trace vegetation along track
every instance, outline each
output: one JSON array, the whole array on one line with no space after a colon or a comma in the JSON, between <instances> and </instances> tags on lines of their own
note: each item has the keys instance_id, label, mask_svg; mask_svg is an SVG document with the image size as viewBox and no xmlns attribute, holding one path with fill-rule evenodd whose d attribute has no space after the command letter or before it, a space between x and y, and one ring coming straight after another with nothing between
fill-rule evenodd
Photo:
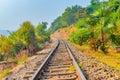
<instances>
[{"instance_id":1,"label":"vegetation along track","mask_svg":"<svg viewBox=\"0 0 120 80\"><path fill-rule=\"evenodd\" d=\"M74 58L72 55L72 53L69 47L66 42L65 42L61 40L62 41L58 41L58 44L54 50L53 51L52 50L50 54L43 63L38 69L34 75L33 74L32 80L86 80L86 79L83 74ZM74 70L70 70L70 67L73 66L72 68L74 68Z\"/></svg>"}]
</instances>

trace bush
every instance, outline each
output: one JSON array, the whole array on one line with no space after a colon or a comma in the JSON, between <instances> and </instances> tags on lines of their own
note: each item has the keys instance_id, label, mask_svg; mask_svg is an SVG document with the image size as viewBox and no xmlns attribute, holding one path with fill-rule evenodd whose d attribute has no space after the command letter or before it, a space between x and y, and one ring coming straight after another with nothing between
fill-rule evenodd
<instances>
[{"instance_id":1,"label":"bush","mask_svg":"<svg viewBox=\"0 0 120 80\"><path fill-rule=\"evenodd\" d=\"M19 50L24 50L25 49L25 45L24 45L20 42L16 42L14 45L14 47L11 52L11 57L13 58L17 57L15 56L21 51Z\"/></svg>"},{"instance_id":2,"label":"bush","mask_svg":"<svg viewBox=\"0 0 120 80\"><path fill-rule=\"evenodd\" d=\"M88 28L82 28L80 29L71 35L70 40L70 41L75 43L81 45L84 43L88 42L88 41L90 38L90 32Z\"/></svg>"},{"instance_id":3,"label":"bush","mask_svg":"<svg viewBox=\"0 0 120 80\"><path fill-rule=\"evenodd\" d=\"M93 50L97 51L100 44L99 40L100 42L100 40L95 39L91 39L90 42L90 48Z\"/></svg>"},{"instance_id":4,"label":"bush","mask_svg":"<svg viewBox=\"0 0 120 80\"><path fill-rule=\"evenodd\" d=\"M111 34L110 38L111 38L112 41L115 45L120 46L120 34Z\"/></svg>"},{"instance_id":5,"label":"bush","mask_svg":"<svg viewBox=\"0 0 120 80\"><path fill-rule=\"evenodd\" d=\"M104 37L104 39L103 40L99 39L96 39L94 38L90 40L90 48L95 51L97 51L99 49L105 53L109 52L108 51L109 46L110 46L109 42L110 42L108 38L109 37ZM104 35L105 35L105 34L104 33Z\"/></svg>"},{"instance_id":6,"label":"bush","mask_svg":"<svg viewBox=\"0 0 120 80\"><path fill-rule=\"evenodd\" d=\"M20 64L21 64L27 60L28 56L28 50L24 50L20 51L20 53L16 55L17 63Z\"/></svg>"},{"instance_id":7,"label":"bush","mask_svg":"<svg viewBox=\"0 0 120 80\"><path fill-rule=\"evenodd\" d=\"M88 24L86 24L86 19L81 19L76 23L76 27L79 28L87 28L88 26Z\"/></svg>"}]
</instances>

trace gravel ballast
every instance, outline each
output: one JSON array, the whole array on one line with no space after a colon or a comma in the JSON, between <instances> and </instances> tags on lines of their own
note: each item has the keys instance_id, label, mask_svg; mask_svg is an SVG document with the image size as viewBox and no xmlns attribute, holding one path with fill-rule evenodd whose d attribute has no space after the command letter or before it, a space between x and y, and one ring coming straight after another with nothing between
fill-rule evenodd
<instances>
[{"instance_id":1,"label":"gravel ballast","mask_svg":"<svg viewBox=\"0 0 120 80\"><path fill-rule=\"evenodd\" d=\"M102 62L99 62L101 61L94 59L96 58L91 57L88 55L81 52L80 49L77 48L70 45L70 47L72 50L75 57L78 62L79 63L83 66L81 68L87 79L88 80L120 80L120 72L115 69L112 67Z\"/></svg>"}]
</instances>

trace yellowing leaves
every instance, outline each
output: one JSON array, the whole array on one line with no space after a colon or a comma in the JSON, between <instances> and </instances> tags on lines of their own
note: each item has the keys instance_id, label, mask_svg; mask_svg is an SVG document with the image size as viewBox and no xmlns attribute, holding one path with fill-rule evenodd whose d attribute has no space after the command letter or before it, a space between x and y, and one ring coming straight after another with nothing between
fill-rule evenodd
<instances>
[{"instance_id":1,"label":"yellowing leaves","mask_svg":"<svg viewBox=\"0 0 120 80\"><path fill-rule=\"evenodd\" d=\"M120 34L120 21L119 19L116 23L117 29L116 30L116 34Z\"/></svg>"},{"instance_id":2,"label":"yellowing leaves","mask_svg":"<svg viewBox=\"0 0 120 80\"><path fill-rule=\"evenodd\" d=\"M0 40L0 52L4 55L10 54L8 53L12 50L10 49L13 48L13 44L14 44L13 40L5 36L1 35Z\"/></svg>"}]
</instances>

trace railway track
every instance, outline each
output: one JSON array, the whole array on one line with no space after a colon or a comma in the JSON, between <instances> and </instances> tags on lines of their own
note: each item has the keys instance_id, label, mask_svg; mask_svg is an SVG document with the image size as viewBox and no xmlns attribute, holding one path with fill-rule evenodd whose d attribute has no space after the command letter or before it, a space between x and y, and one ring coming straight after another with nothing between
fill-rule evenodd
<instances>
[{"instance_id":1,"label":"railway track","mask_svg":"<svg viewBox=\"0 0 120 80\"><path fill-rule=\"evenodd\" d=\"M58 41L58 43L56 47L54 48L46 59L40 66L32 77L31 80L86 80L86 79L83 74L74 58L72 54L72 52L70 48L69 47L66 42L62 41ZM72 70L70 70L70 67L75 68Z\"/></svg>"}]
</instances>

